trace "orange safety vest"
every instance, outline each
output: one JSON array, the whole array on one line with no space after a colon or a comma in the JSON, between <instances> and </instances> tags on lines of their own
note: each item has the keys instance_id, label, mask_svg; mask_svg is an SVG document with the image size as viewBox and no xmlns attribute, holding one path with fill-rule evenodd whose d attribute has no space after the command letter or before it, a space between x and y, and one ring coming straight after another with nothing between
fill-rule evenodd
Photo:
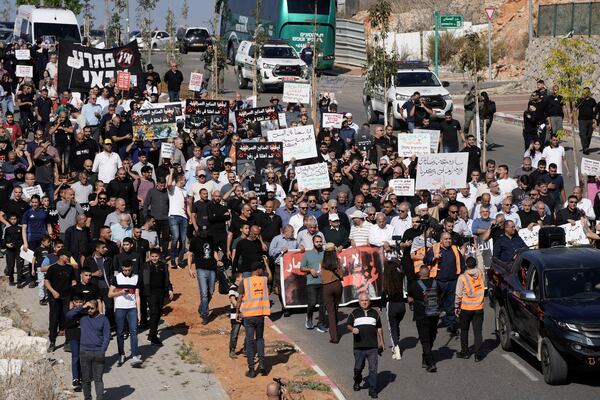
<instances>
[{"instance_id":1,"label":"orange safety vest","mask_svg":"<svg viewBox=\"0 0 600 400\"><path fill-rule=\"evenodd\" d=\"M426 247L424 246L415 251L415 255L420 258L413 261L415 273L418 273L423 263L425 257L426 251ZM461 273L460 255L458 249L455 245L450 246L455 256L456 269L456 273L459 274ZM435 278L439 270L439 262L434 265L429 267L430 271L430 278ZM433 251L435 256L440 254L441 244L436 242L431 248Z\"/></svg>"},{"instance_id":2,"label":"orange safety vest","mask_svg":"<svg viewBox=\"0 0 600 400\"><path fill-rule=\"evenodd\" d=\"M243 279L244 291L240 308L243 317L266 316L271 314L267 277L252 276Z\"/></svg>"},{"instance_id":3,"label":"orange safety vest","mask_svg":"<svg viewBox=\"0 0 600 400\"><path fill-rule=\"evenodd\" d=\"M461 299L461 309L470 311L481 310L484 308L484 286L481 272L478 274L477 278L472 278L471 274L465 273L458 278L461 279L466 290Z\"/></svg>"}]
</instances>

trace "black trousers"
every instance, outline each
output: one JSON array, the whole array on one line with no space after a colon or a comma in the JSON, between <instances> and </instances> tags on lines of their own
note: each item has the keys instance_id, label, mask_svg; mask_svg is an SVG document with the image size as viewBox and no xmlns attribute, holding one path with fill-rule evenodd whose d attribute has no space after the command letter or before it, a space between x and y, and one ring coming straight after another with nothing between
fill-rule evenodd
<instances>
[{"instance_id":1,"label":"black trousers","mask_svg":"<svg viewBox=\"0 0 600 400\"><path fill-rule=\"evenodd\" d=\"M581 142L582 150L588 150L589 148L593 132L593 120L578 120L579 129L579 133Z\"/></svg>"},{"instance_id":2,"label":"black trousers","mask_svg":"<svg viewBox=\"0 0 600 400\"><path fill-rule=\"evenodd\" d=\"M484 313L483 310L470 311L466 310L461 310L460 317L460 328L461 330L460 334L461 350L464 352L468 351L469 345L468 347L469 329L470 325L473 325L474 339L474 347L473 351L476 355L480 352L482 341L482 329Z\"/></svg>"},{"instance_id":3,"label":"black trousers","mask_svg":"<svg viewBox=\"0 0 600 400\"><path fill-rule=\"evenodd\" d=\"M91 387L91 382L94 382L96 397L97 400L102 400L104 397L104 391L103 376L105 364L105 353L100 351L81 350L80 355L82 386L84 396L84 400L92 400Z\"/></svg>"},{"instance_id":4,"label":"black trousers","mask_svg":"<svg viewBox=\"0 0 600 400\"><path fill-rule=\"evenodd\" d=\"M168 220L156 220L155 227L156 232L159 239L159 245L160 245L163 257L168 256L168 251L170 236L170 229Z\"/></svg>"},{"instance_id":5,"label":"black trousers","mask_svg":"<svg viewBox=\"0 0 600 400\"><path fill-rule=\"evenodd\" d=\"M433 345L437 335L437 326L439 318L437 317L428 317L416 321L416 324L419 336L423 351L423 360L428 366L435 363L432 351Z\"/></svg>"},{"instance_id":6,"label":"black trousers","mask_svg":"<svg viewBox=\"0 0 600 400\"><path fill-rule=\"evenodd\" d=\"M140 324L146 324L148 321L148 304L147 297L145 296L140 296Z\"/></svg>"},{"instance_id":7,"label":"black trousers","mask_svg":"<svg viewBox=\"0 0 600 400\"><path fill-rule=\"evenodd\" d=\"M69 304L69 298L65 298L61 297L57 299L50 295L49 304L49 340L51 343L55 343L59 330L60 329L64 328L65 315L68 310Z\"/></svg>"},{"instance_id":8,"label":"black trousers","mask_svg":"<svg viewBox=\"0 0 600 400\"><path fill-rule=\"evenodd\" d=\"M149 309L149 336L151 339L157 337L159 321L162 313L162 309L164 304L164 292L160 291L160 293L152 294L148 295L147 298Z\"/></svg>"},{"instance_id":9,"label":"black trousers","mask_svg":"<svg viewBox=\"0 0 600 400\"><path fill-rule=\"evenodd\" d=\"M387 302L386 307L386 312L388 320L392 342L393 346L399 345L399 337L400 331L399 327L400 323L404 317L406 312L406 307L404 301L400 302Z\"/></svg>"},{"instance_id":10,"label":"black trousers","mask_svg":"<svg viewBox=\"0 0 600 400\"><path fill-rule=\"evenodd\" d=\"M323 299L323 284L312 284L306 286L307 294L307 319L312 321L314 311L317 305L319 306L318 315L318 323L322 325L325 324L325 305Z\"/></svg>"},{"instance_id":11,"label":"black trousers","mask_svg":"<svg viewBox=\"0 0 600 400\"><path fill-rule=\"evenodd\" d=\"M19 255L19 250L12 248L6 248L6 261L8 273L9 282L15 282L19 283L28 278L23 274L24 265L24 261ZM14 276L15 271L16 266L16 280Z\"/></svg>"}]
</instances>

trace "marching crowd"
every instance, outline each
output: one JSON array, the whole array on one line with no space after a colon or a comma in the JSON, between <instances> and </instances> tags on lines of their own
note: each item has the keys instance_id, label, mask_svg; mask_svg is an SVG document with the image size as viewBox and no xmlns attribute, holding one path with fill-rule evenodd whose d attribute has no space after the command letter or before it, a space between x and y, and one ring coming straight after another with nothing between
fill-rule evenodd
<instances>
[{"instance_id":1,"label":"marching crowd","mask_svg":"<svg viewBox=\"0 0 600 400\"><path fill-rule=\"evenodd\" d=\"M164 301L173 298L170 269L186 269L199 286L199 315L204 325L211 322L210 302L216 286L230 298L230 358L239 357L238 335L243 325L249 378L267 372L264 350L264 317L271 314L271 291L282 300L280 258L290 250L303 253L298 272L306 274L306 329L329 333L329 342L339 343L338 310L346 273L336 254L346 248L364 246L379 247L386 260L378 286L391 334L392 358L402 359L399 326L410 304L422 346L423 368L432 373L438 369L432 351L439 326L460 337L461 350L456 356L481 361L485 355L481 347L484 300L484 261L478 243L493 240L493 256L507 262L524 244L517 229L580 223L591 240L600 239L594 230L600 202L584 197L585 190L578 186L567 197L563 173L571 174L558 135L566 109L556 89L550 93L540 81L525 113L523 164L514 167L492 159L484 160L473 133L473 91L465 96L466 120L464 126L449 113L439 122L430 117L432 112L417 92L406 104L405 129L424 128L440 130L440 152L468 152L467 181L463 187L418 191L412 196L398 196L388 184L390 179L416 177L417 157L400 158L393 128L374 126L370 148L360 151L356 139L362 127L346 112L341 129L321 129L298 103L282 107L275 96L269 100L294 126L315 124L318 156L310 160L292 160L281 167L236 175L236 144L243 141L262 142L260 126L242 126L208 117L200 130L179 126L177 136L164 140L175 145L172 158L160 158L160 141L135 139L130 113L145 102L158 102L160 76L148 65L144 87L133 93L117 89L114 81L76 97L68 90L56 92L56 56L35 44L29 49L36 72L32 80L15 77L14 48L3 48L0 67L2 122L0 130L0 216L8 282L20 289L35 288L41 306L48 306L50 351L55 351L58 337L65 334L65 349L71 352L73 386L91 400L91 381L98 399L102 398L104 357L114 328L119 351L118 366L143 364L138 348L138 332L147 328L150 344L161 347L158 328ZM370 397L377 397L377 359L385 347L380 313L371 308L369 294L363 291L345 325L354 338L354 390L361 390L364 365L369 362L368 386ZM294 167L326 161L332 187L313 191L299 190ZM579 104L580 125L584 153L589 152L589 138L598 118L597 106L588 94ZM179 98L183 78L175 63L164 77L171 100ZM488 96L481 93L481 118L489 133L495 108ZM320 113L338 110L336 102L324 97L319 103ZM229 102L231 112L249 106L238 95ZM468 336L471 325L476 339L472 351L469 347ZM125 340L129 337L131 358L126 357ZM283 316L291 314L281 303Z\"/></svg>"}]
</instances>

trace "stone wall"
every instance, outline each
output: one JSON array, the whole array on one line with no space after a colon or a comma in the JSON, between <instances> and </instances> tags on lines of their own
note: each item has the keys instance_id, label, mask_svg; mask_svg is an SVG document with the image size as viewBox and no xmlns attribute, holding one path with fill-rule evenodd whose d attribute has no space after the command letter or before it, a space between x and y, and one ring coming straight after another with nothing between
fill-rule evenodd
<instances>
[{"instance_id":1,"label":"stone wall","mask_svg":"<svg viewBox=\"0 0 600 400\"><path fill-rule=\"evenodd\" d=\"M548 56L550 49L558 43L559 38L551 38L545 37L543 38L535 38L526 51L525 68L523 78L523 87L531 91L535 90L537 80L544 79L548 88L551 88L553 82L546 74L544 70L544 61ZM589 77L593 84L591 87L594 96L597 100L600 99L600 41L592 39L588 41L596 48L596 53L594 57L583 59L582 63L588 64L592 63L598 66L593 76Z\"/></svg>"}]
</instances>

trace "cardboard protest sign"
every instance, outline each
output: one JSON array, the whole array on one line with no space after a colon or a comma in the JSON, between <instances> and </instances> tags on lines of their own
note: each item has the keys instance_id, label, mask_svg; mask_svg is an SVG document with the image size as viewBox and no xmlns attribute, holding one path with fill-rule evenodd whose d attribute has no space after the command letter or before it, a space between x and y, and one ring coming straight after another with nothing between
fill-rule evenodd
<instances>
[{"instance_id":1,"label":"cardboard protest sign","mask_svg":"<svg viewBox=\"0 0 600 400\"><path fill-rule=\"evenodd\" d=\"M568 245L586 245L590 243L582 226L580 221L579 221L573 225L569 223L559 226L565 230L565 240Z\"/></svg>"},{"instance_id":2,"label":"cardboard protest sign","mask_svg":"<svg viewBox=\"0 0 600 400\"><path fill-rule=\"evenodd\" d=\"M534 225L531 229L527 228L523 228L518 231L519 236L520 236L528 247L532 248L538 246L539 240L539 235L540 225Z\"/></svg>"},{"instance_id":3,"label":"cardboard protest sign","mask_svg":"<svg viewBox=\"0 0 600 400\"><path fill-rule=\"evenodd\" d=\"M279 142L278 143L270 142L238 142L236 145L236 172L238 176L254 176L260 179L267 169L271 169L277 172L281 172L283 165L283 144Z\"/></svg>"},{"instance_id":4,"label":"cardboard protest sign","mask_svg":"<svg viewBox=\"0 0 600 400\"><path fill-rule=\"evenodd\" d=\"M431 149L430 153L437 153L438 151L440 136L440 131L438 130L420 129L414 129L412 134L429 134L430 136L430 143Z\"/></svg>"},{"instance_id":5,"label":"cardboard protest sign","mask_svg":"<svg viewBox=\"0 0 600 400\"><path fill-rule=\"evenodd\" d=\"M163 142L161 145L160 154L160 158L162 159L167 158L165 159L170 159L172 158L174 154L175 148L174 144Z\"/></svg>"},{"instance_id":6,"label":"cardboard protest sign","mask_svg":"<svg viewBox=\"0 0 600 400\"><path fill-rule=\"evenodd\" d=\"M33 66L29 65L16 65L15 74L16 77L31 78L33 77Z\"/></svg>"},{"instance_id":7,"label":"cardboard protest sign","mask_svg":"<svg viewBox=\"0 0 600 400\"><path fill-rule=\"evenodd\" d=\"M418 134L410 133L408 134L398 134L398 155L402 157L410 157L414 155L430 154L430 134Z\"/></svg>"},{"instance_id":8,"label":"cardboard protest sign","mask_svg":"<svg viewBox=\"0 0 600 400\"><path fill-rule=\"evenodd\" d=\"M132 110L132 120L134 136L135 140L148 140L165 139L169 137L177 137L178 133L177 128L177 117L184 115L180 103L159 103L150 108L145 108L138 110Z\"/></svg>"},{"instance_id":9,"label":"cardboard protest sign","mask_svg":"<svg viewBox=\"0 0 600 400\"><path fill-rule=\"evenodd\" d=\"M346 83L346 78L343 76L331 76L323 75L318 78L317 84L317 88L320 93L335 93L339 94L343 93L343 89Z\"/></svg>"},{"instance_id":10,"label":"cardboard protest sign","mask_svg":"<svg viewBox=\"0 0 600 400\"><path fill-rule=\"evenodd\" d=\"M15 55L15 58L18 60L28 60L32 57L31 56L30 50L26 49L18 49L14 51Z\"/></svg>"},{"instance_id":11,"label":"cardboard protest sign","mask_svg":"<svg viewBox=\"0 0 600 400\"><path fill-rule=\"evenodd\" d=\"M188 85L188 89L191 91L199 91L202 89L203 75L202 73L195 72L191 72L190 76L190 80Z\"/></svg>"},{"instance_id":12,"label":"cardboard protest sign","mask_svg":"<svg viewBox=\"0 0 600 400\"><path fill-rule=\"evenodd\" d=\"M310 158L317 157L317 150L313 124L305 126L301 126L289 128L270 131L268 134L268 140L271 142L283 142L283 161L286 162L293 158L299 160Z\"/></svg>"},{"instance_id":13,"label":"cardboard protest sign","mask_svg":"<svg viewBox=\"0 0 600 400\"><path fill-rule=\"evenodd\" d=\"M278 115L275 107L271 106L262 107L245 109L235 111L236 123L238 127L251 124L262 121L269 120L278 120Z\"/></svg>"},{"instance_id":14,"label":"cardboard protest sign","mask_svg":"<svg viewBox=\"0 0 600 400\"><path fill-rule=\"evenodd\" d=\"M429 154L418 156L416 183L416 190L428 189L426 190L447 189L453 188L456 189L465 187L468 162L468 153L445 153L441 154Z\"/></svg>"},{"instance_id":15,"label":"cardboard protest sign","mask_svg":"<svg viewBox=\"0 0 600 400\"><path fill-rule=\"evenodd\" d=\"M329 188L331 187L327 162L300 166L295 168L296 178L298 182L298 186L299 190L315 190Z\"/></svg>"},{"instance_id":16,"label":"cardboard protest sign","mask_svg":"<svg viewBox=\"0 0 600 400\"><path fill-rule=\"evenodd\" d=\"M117 80L116 84L117 88L124 90L129 90L131 82L131 78L130 80L131 74L127 71L118 71L117 76Z\"/></svg>"},{"instance_id":17,"label":"cardboard protest sign","mask_svg":"<svg viewBox=\"0 0 600 400\"><path fill-rule=\"evenodd\" d=\"M322 127L325 128L332 128L341 129L342 125L343 118L343 114L339 113L323 113L323 122Z\"/></svg>"},{"instance_id":18,"label":"cardboard protest sign","mask_svg":"<svg viewBox=\"0 0 600 400\"><path fill-rule=\"evenodd\" d=\"M284 82L284 86L282 100L284 102L289 102L306 104L306 105L310 104L310 95L311 89L310 84L304 83Z\"/></svg>"},{"instance_id":19,"label":"cardboard protest sign","mask_svg":"<svg viewBox=\"0 0 600 400\"><path fill-rule=\"evenodd\" d=\"M27 187L29 186L23 187L23 197L26 199L30 199L33 195L37 195L41 198L44 194L40 184L29 187Z\"/></svg>"},{"instance_id":20,"label":"cardboard protest sign","mask_svg":"<svg viewBox=\"0 0 600 400\"><path fill-rule=\"evenodd\" d=\"M389 185L392 189L394 194L398 196L413 196L415 193L415 183L414 179L389 179Z\"/></svg>"},{"instance_id":21,"label":"cardboard protest sign","mask_svg":"<svg viewBox=\"0 0 600 400\"><path fill-rule=\"evenodd\" d=\"M583 157L581 161L581 172L583 175L594 176L600 176L600 161L587 158Z\"/></svg>"}]
</instances>

